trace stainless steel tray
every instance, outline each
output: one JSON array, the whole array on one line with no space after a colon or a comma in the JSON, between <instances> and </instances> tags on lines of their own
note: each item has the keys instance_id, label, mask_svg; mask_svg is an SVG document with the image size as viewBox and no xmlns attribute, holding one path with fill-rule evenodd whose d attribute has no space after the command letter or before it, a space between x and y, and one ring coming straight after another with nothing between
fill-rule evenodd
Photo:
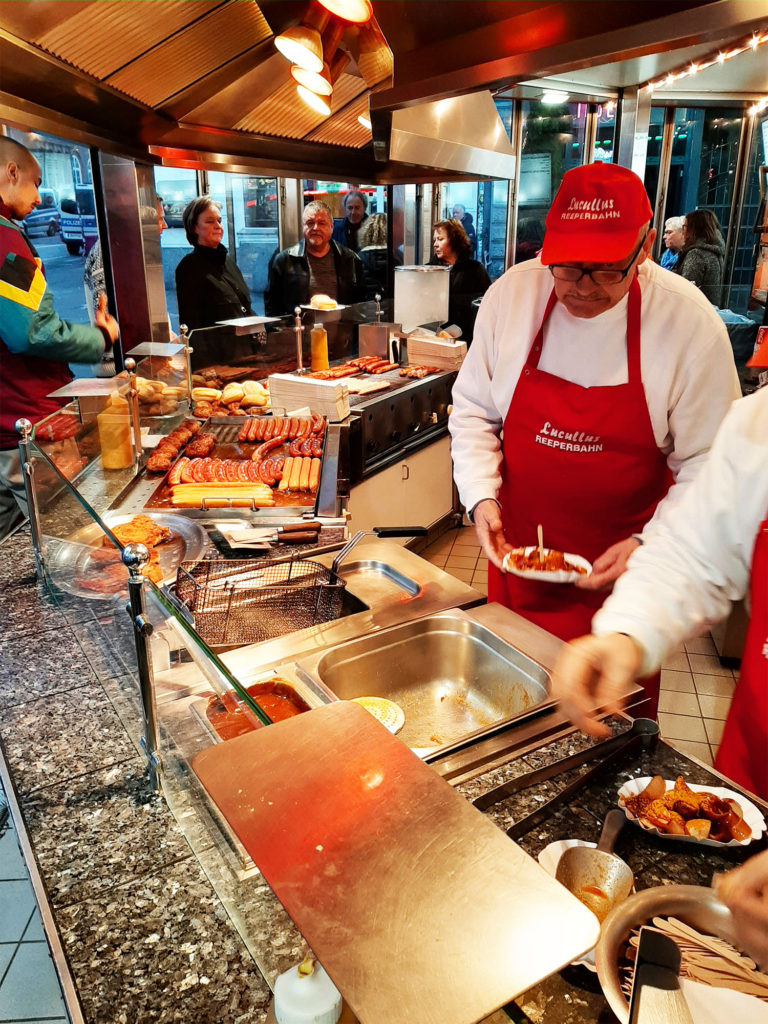
<instances>
[{"instance_id":1,"label":"stainless steel tray","mask_svg":"<svg viewBox=\"0 0 768 1024\"><path fill-rule=\"evenodd\" d=\"M127 593L127 570L125 570L125 585L109 592L94 591L82 585L82 580L96 577L101 570L96 565L89 565L94 548L100 548L105 535L100 526L94 522L79 530L68 539L45 538L45 560L48 573L53 583L67 593L87 599L106 600L125 597ZM157 546L163 584L174 582L179 563L201 558L210 545L207 533L201 523L176 513L147 512L142 514L172 531L172 536L168 541ZM126 523L136 516L130 514L109 513L102 517L104 524L109 528Z\"/></svg>"}]
</instances>

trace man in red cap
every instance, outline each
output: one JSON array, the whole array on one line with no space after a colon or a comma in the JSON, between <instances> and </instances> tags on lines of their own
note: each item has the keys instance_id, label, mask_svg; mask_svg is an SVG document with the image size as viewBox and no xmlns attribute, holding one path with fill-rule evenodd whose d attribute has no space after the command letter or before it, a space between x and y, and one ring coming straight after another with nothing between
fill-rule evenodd
<instances>
[{"instance_id":1,"label":"man in red cap","mask_svg":"<svg viewBox=\"0 0 768 1024\"><path fill-rule=\"evenodd\" d=\"M695 475L731 402L739 396L738 380L726 330L716 312L696 288L648 260L655 236L651 208L642 181L626 167L597 163L568 171L548 213L541 257L515 266L492 285L481 303L472 346L455 384L450 425L455 482L489 560L489 600L502 603L566 641L588 632L592 618L652 523L657 503L671 490L668 501L677 502ZM536 543L538 525L542 525L545 547L583 556L593 564L593 573L572 584L555 584L504 573L501 563L507 551ZM651 716L656 715L658 680L646 684Z\"/></svg>"}]
</instances>

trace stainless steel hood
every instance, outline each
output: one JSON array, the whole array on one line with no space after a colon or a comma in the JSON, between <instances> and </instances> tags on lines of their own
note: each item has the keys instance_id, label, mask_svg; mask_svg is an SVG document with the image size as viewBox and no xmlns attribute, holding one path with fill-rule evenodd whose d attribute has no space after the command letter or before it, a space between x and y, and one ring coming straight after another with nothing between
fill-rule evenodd
<instances>
[{"instance_id":1,"label":"stainless steel hood","mask_svg":"<svg viewBox=\"0 0 768 1024\"><path fill-rule=\"evenodd\" d=\"M395 110L392 114L388 158L397 162L437 168L484 177L514 178L515 160L513 149L489 91L483 91L448 98Z\"/></svg>"}]
</instances>

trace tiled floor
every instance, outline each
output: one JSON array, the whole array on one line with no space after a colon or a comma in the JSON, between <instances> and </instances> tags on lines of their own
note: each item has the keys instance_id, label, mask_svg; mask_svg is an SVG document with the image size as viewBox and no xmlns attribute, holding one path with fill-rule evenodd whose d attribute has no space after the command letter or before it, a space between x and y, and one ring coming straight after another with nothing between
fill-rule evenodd
<instances>
[{"instance_id":1,"label":"tiled floor","mask_svg":"<svg viewBox=\"0 0 768 1024\"><path fill-rule=\"evenodd\" d=\"M682 751L691 754L711 766L721 737L724 723L735 684L734 671L721 665L712 638L707 635L689 641L670 654L662 669L659 721L663 737ZM482 592L487 594L487 558L482 554L473 527L466 526L446 533L422 552L422 556Z\"/></svg>"},{"instance_id":2,"label":"tiled floor","mask_svg":"<svg viewBox=\"0 0 768 1024\"><path fill-rule=\"evenodd\" d=\"M56 972L45 937L33 888L20 851L14 826L9 817L5 824L0 824L0 1023L21 1022L28 1024L69 1024L70 1020L61 992Z\"/></svg>"}]
</instances>

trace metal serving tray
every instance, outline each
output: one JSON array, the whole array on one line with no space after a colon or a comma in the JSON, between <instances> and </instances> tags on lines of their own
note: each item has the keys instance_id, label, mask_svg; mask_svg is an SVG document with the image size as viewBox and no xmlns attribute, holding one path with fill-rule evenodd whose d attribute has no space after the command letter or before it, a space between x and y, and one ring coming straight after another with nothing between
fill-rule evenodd
<instances>
[{"instance_id":1,"label":"metal serving tray","mask_svg":"<svg viewBox=\"0 0 768 1024\"><path fill-rule=\"evenodd\" d=\"M323 453L321 457L321 473L316 494L306 494L306 500L300 500L300 496L283 497L275 490L276 506L269 508L261 508L250 510L242 508L184 508L183 514L194 519L241 519L245 516L258 520L278 516L316 516L326 468L325 448L327 435L327 429L323 437ZM246 420L258 417L212 417L202 424L200 433L210 433L216 436L217 442L210 457L223 458L249 459L255 449L262 442L239 442L238 435ZM170 501L170 493L166 475L160 481L144 506L148 510L175 510Z\"/></svg>"}]
</instances>

